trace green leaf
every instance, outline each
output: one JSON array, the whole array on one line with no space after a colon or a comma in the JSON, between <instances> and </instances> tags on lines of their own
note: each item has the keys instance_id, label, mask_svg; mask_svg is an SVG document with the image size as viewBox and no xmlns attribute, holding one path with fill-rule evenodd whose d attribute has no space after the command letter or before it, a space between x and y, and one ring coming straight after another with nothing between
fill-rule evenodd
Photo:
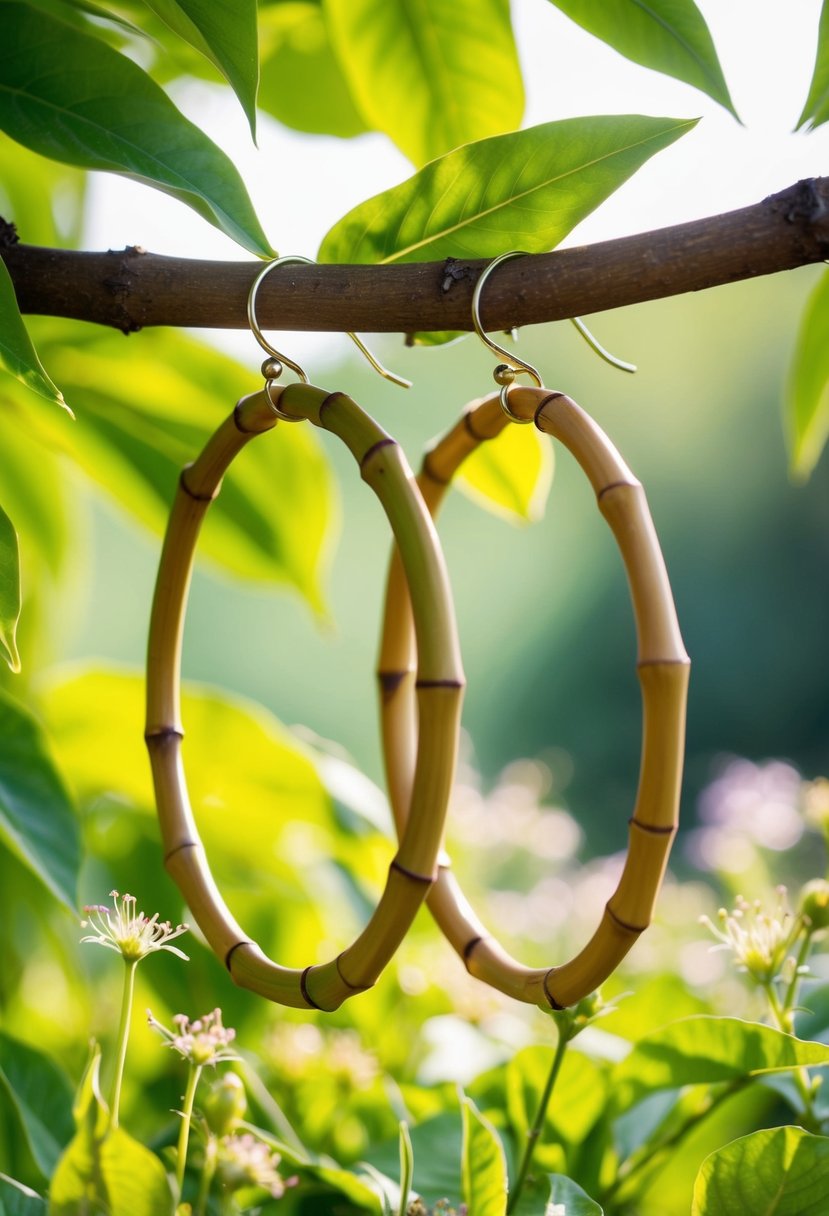
<instances>
[{"instance_id":1,"label":"green leaf","mask_svg":"<svg viewBox=\"0 0 829 1216\"><path fill-rule=\"evenodd\" d=\"M332 859L351 859L349 838L335 828L334 810L308 749L264 708L248 701L186 686L181 706L186 735L183 752L192 804L207 852L220 874L249 888L252 874L276 877L292 899L302 890L291 857L295 850L295 825L301 821L305 830L321 836ZM108 799L154 815L155 803L143 740L144 680L139 674L71 668L62 681L44 690L44 705L60 761L81 807L93 807ZM356 838L352 848L366 850L366 838Z\"/></svg>"},{"instance_id":2,"label":"green leaf","mask_svg":"<svg viewBox=\"0 0 829 1216\"><path fill-rule=\"evenodd\" d=\"M19 673L21 666L16 643L16 629L21 607L19 556L17 534L10 520L0 507L0 655L4 656L12 672Z\"/></svg>"},{"instance_id":3,"label":"green leaf","mask_svg":"<svg viewBox=\"0 0 829 1216\"><path fill-rule=\"evenodd\" d=\"M693 128L697 121L615 115L561 120L465 146L432 163L400 185L357 206L327 233L319 252L320 261L352 263L407 262L454 257L493 257L513 247L536 253L553 247L654 154Z\"/></svg>"},{"instance_id":4,"label":"green leaf","mask_svg":"<svg viewBox=\"0 0 829 1216\"><path fill-rule=\"evenodd\" d=\"M807 124L813 128L829 121L829 0L824 0L819 23L814 71L807 99L797 124L797 129Z\"/></svg>"},{"instance_id":5,"label":"green leaf","mask_svg":"<svg viewBox=\"0 0 829 1216\"><path fill-rule=\"evenodd\" d=\"M256 0L145 0L146 4L177 34L211 61L225 77L237 95L249 122L252 136L256 137L256 102L259 77L259 63Z\"/></svg>"},{"instance_id":6,"label":"green leaf","mask_svg":"<svg viewBox=\"0 0 829 1216\"><path fill-rule=\"evenodd\" d=\"M110 1216L172 1216L173 1198L165 1169L157 1157L122 1129L112 1127L109 1113L101 1097L99 1085L100 1048L96 1045L82 1082L74 1110L77 1132L59 1161L50 1189L49 1216L77 1216L81 1213L104 1211Z\"/></svg>"},{"instance_id":7,"label":"green leaf","mask_svg":"<svg viewBox=\"0 0 829 1216\"><path fill-rule=\"evenodd\" d=\"M801 479L807 478L817 464L829 434L829 271L824 271L808 301L802 318L796 347L789 376L786 403L786 428L789 444L792 472Z\"/></svg>"},{"instance_id":8,"label":"green leaf","mask_svg":"<svg viewBox=\"0 0 829 1216\"><path fill-rule=\"evenodd\" d=\"M364 119L357 109L339 63L331 46L328 29L319 4L289 1L267 7L260 14L262 49L262 66L259 96L260 106L288 127L304 132L326 134L349 138L369 130ZM308 81L313 81L315 86L308 88Z\"/></svg>"},{"instance_id":9,"label":"green leaf","mask_svg":"<svg viewBox=\"0 0 829 1216\"><path fill-rule=\"evenodd\" d=\"M549 1176L551 1186L550 1195L550 1202L554 1205L561 1205L568 1216L602 1216L602 1208L584 1192L582 1188L569 1178L562 1175L553 1174Z\"/></svg>"},{"instance_id":10,"label":"green leaf","mask_svg":"<svg viewBox=\"0 0 829 1216\"><path fill-rule=\"evenodd\" d=\"M35 1164L45 1177L50 1177L63 1148L72 1137L72 1092L70 1084L62 1070L48 1057L32 1046L0 1032L0 1102L10 1108L19 1124Z\"/></svg>"},{"instance_id":11,"label":"green leaf","mask_svg":"<svg viewBox=\"0 0 829 1216\"><path fill-rule=\"evenodd\" d=\"M543 515L553 476L553 448L535 427L507 426L496 439L480 444L463 462L455 479L459 488L485 508L514 522L523 523L540 519Z\"/></svg>"},{"instance_id":12,"label":"green leaf","mask_svg":"<svg viewBox=\"0 0 829 1216\"><path fill-rule=\"evenodd\" d=\"M83 206L87 177L81 170L44 159L0 132L0 213L6 220L15 222L20 236L26 243L54 247L76 246L80 243L83 227Z\"/></svg>"},{"instance_id":13,"label":"green leaf","mask_svg":"<svg viewBox=\"0 0 829 1216\"><path fill-rule=\"evenodd\" d=\"M6 372L13 376L36 394L58 404L71 414L61 392L46 373L35 350L24 324L18 306L11 278L4 262L0 256L0 364Z\"/></svg>"},{"instance_id":14,"label":"green leaf","mask_svg":"<svg viewBox=\"0 0 829 1216\"><path fill-rule=\"evenodd\" d=\"M51 573L59 572L71 550L78 530L70 524L68 517L69 509L77 507L76 497L70 499L65 467L57 456L31 435L28 427L22 425L29 402L24 402L21 409L0 408L0 498L14 521L22 550L27 555L27 571L33 564L32 559L42 558ZM35 586L34 576L30 582Z\"/></svg>"},{"instance_id":15,"label":"green leaf","mask_svg":"<svg viewBox=\"0 0 829 1216\"><path fill-rule=\"evenodd\" d=\"M374 129L384 131L413 162L419 165L460 145L518 127L524 108L523 86L510 21L508 0L393 0L324 0L323 7L334 45L358 108Z\"/></svg>"},{"instance_id":16,"label":"green leaf","mask_svg":"<svg viewBox=\"0 0 829 1216\"><path fill-rule=\"evenodd\" d=\"M410 1132L414 1159L413 1190L421 1196L427 1205L432 1206L441 1198L458 1199L462 1185L461 1170L463 1135L461 1120L457 1111L447 1111L426 1119L412 1127ZM399 1142L395 1139L373 1147L367 1155L369 1160L387 1174L394 1174L399 1167Z\"/></svg>"},{"instance_id":17,"label":"green leaf","mask_svg":"<svg viewBox=\"0 0 829 1216\"><path fill-rule=\"evenodd\" d=\"M14 139L42 155L88 169L113 171L154 186L187 204L251 252L268 257L272 252L235 167L220 149L181 114L165 94L136 64L98 40L21 3L3 4L3 43L0 52L0 126Z\"/></svg>"},{"instance_id":18,"label":"green leaf","mask_svg":"<svg viewBox=\"0 0 829 1216\"><path fill-rule=\"evenodd\" d=\"M581 1187L569 1178L560 1174L549 1174L544 1177L530 1177L526 1180L517 1204L512 1211L513 1216L560 1216L603 1216L603 1210L598 1203L591 1199Z\"/></svg>"},{"instance_id":19,"label":"green leaf","mask_svg":"<svg viewBox=\"0 0 829 1216\"><path fill-rule=\"evenodd\" d=\"M824 1216L829 1207L829 1138L813 1135L797 1127L785 1126L756 1132L733 1141L710 1155L702 1164L694 1186L692 1216L744 1216L748 1213L767 1216Z\"/></svg>"},{"instance_id":20,"label":"green leaf","mask_svg":"<svg viewBox=\"0 0 829 1216\"><path fill-rule=\"evenodd\" d=\"M0 1216L46 1216L46 1201L30 1188L0 1173Z\"/></svg>"},{"instance_id":21,"label":"green leaf","mask_svg":"<svg viewBox=\"0 0 829 1216\"><path fill-rule=\"evenodd\" d=\"M463 1128L462 1171L462 1192L469 1216L505 1216L507 1201L507 1165L503 1147L495 1129L480 1113L470 1098L464 1097L461 1105Z\"/></svg>"},{"instance_id":22,"label":"green leaf","mask_svg":"<svg viewBox=\"0 0 829 1216\"><path fill-rule=\"evenodd\" d=\"M770 1073L790 1070L799 1066L829 1065L829 1045L801 1040L772 1027L735 1018L700 1015L687 1018L670 1024L640 1040L629 1054L616 1068L611 1078L611 1088L617 1108L623 1110L641 1100L656 1090L693 1084L725 1082Z\"/></svg>"},{"instance_id":23,"label":"green leaf","mask_svg":"<svg viewBox=\"0 0 829 1216\"><path fill-rule=\"evenodd\" d=\"M52 761L39 726L25 709L0 692L0 840L34 873L53 895L74 912L76 908L76 887L81 858L78 827L70 801L60 776Z\"/></svg>"},{"instance_id":24,"label":"green leaf","mask_svg":"<svg viewBox=\"0 0 829 1216\"><path fill-rule=\"evenodd\" d=\"M405 1121L401 1121L399 1127L400 1181L400 1203L398 1216L406 1216L409 1205L409 1195L411 1190L414 1168L414 1159L413 1148L408 1126Z\"/></svg>"},{"instance_id":25,"label":"green leaf","mask_svg":"<svg viewBox=\"0 0 829 1216\"><path fill-rule=\"evenodd\" d=\"M628 59L685 82L701 90L737 117L709 30L703 17L693 0L552 0L556 7L589 32L607 43Z\"/></svg>"},{"instance_id":26,"label":"green leaf","mask_svg":"<svg viewBox=\"0 0 829 1216\"><path fill-rule=\"evenodd\" d=\"M239 396L258 387L253 374L228 357L173 331L147 331L125 343L121 335L111 333L79 335L71 342L62 326L47 349L68 388L79 397L80 414L75 427L58 429L44 412L40 417L51 445L61 447L123 508L158 535L164 531L182 467L194 459L211 432L228 415ZM292 585L320 612L323 605L321 582L329 549L328 540L338 521L335 490L325 456L311 425L284 426L251 442L235 461L206 519L197 554L239 577Z\"/></svg>"}]
</instances>

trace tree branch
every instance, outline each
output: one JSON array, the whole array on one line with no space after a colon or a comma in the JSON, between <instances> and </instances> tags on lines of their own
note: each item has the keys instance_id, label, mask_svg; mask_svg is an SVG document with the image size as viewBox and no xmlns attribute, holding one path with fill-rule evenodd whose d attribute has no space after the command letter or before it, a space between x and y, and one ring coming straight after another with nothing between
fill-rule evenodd
<instances>
[{"instance_id":1,"label":"tree branch","mask_svg":"<svg viewBox=\"0 0 829 1216\"><path fill-rule=\"evenodd\" d=\"M829 258L829 178L806 179L752 206L709 218L607 242L514 260L501 267L488 287L482 312L485 325L493 330L583 315L790 269ZM153 255L135 247L104 253L61 251L13 243L0 248L11 275L22 312L78 318L130 332L151 325L245 328L247 291L262 263L201 261ZM447 261L387 266L285 266L262 283L257 310L263 329L404 332L469 329L472 288L486 261Z\"/></svg>"}]
</instances>

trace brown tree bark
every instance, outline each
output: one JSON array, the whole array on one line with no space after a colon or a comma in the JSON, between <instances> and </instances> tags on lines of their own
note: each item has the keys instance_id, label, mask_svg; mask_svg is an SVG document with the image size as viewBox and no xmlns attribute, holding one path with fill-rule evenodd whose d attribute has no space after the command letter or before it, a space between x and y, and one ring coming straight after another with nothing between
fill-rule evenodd
<instances>
[{"instance_id":1,"label":"brown tree bark","mask_svg":"<svg viewBox=\"0 0 829 1216\"><path fill-rule=\"evenodd\" d=\"M484 325L494 330L588 314L776 272L829 259L829 177L804 180L754 205L713 217L593 245L530 256L503 264L488 285L482 309ZM152 325L245 329L247 294L261 263L203 261L154 255L137 247L100 253L54 250L18 244L11 226L0 221L0 252L10 272L22 312L84 319L130 332ZM285 265L264 281L256 304L263 329L401 332L471 329L470 309L473 286L486 261L446 261L383 266Z\"/></svg>"}]
</instances>

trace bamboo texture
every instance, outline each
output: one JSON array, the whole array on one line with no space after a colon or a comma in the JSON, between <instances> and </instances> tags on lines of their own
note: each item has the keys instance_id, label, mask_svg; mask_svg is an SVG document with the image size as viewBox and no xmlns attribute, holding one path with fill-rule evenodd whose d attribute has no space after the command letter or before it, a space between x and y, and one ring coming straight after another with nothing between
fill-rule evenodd
<instances>
[{"instance_id":1,"label":"bamboo texture","mask_svg":"<svg viewBox=\"0 0 829 1216\"><path fill-rule=\"evenodd\" d=\"M302 384L279 388L271 382L267 389L242 399L210 439L197 459L183 471L163 544L153 604L148 645L146 738L151 763L166 867L178 885L198 925L236 983L283 1005L332 1011L353 994L371 987L399 944L436 877L446 809L453 779L464 680L447 575L433 523L400 447L347 396ZM407 817L379 904L358 938L333 961L300 969L279 966L248 938L226 905L212 876L190 803L181 753L180 667L183 630L195 548L201 524L235 455L256 435L277 426L280 414L308 421L339 436L357 459L362 478L372 487L387 514L408 582L414 589L410 615L418 653L417 696L423 724L409 771Z\"/></svg>"},{"instance_id":2,"label":"bamboo texture","mask_svg":"<svg viewBox=\"0 0 829 1216\"><path fill-rule=\"evenodd\" d=\"M591 482L600 510L614 533L626 568L636 622L638 646L637 670L642 694L643 724L639 787L629 827L628 851L623 873L592 938L570 962L544 969L530 969L511 957L487 931L464 896L443 853L438 878L427 898L430 911L471 974L521 1001L559 1009L574 1004L606 980L650 922L677 824L682 770L689 661L680 634L667 573L642 487L598 425L569 397L549 390L514 385L509 389L508 405L519 420L532 420L541 431L560 440L571 451ZM416 741L425 719L418 714L412 696L417 648L405 572L399 552L393 552L390 566L378 666L383 744L389 792L397 830L405 833L409 812ZM431 513L436 515L458 466L480 443L497 436L509 422L496 393L473 403L450 431L426 453L418 480Z\"/></svg>"}]
</instances>

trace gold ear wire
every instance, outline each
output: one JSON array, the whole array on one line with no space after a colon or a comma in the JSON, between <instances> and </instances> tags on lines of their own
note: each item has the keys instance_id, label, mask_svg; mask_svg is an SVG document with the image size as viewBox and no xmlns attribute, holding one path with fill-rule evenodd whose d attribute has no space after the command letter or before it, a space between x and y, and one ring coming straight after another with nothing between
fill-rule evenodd
<instances>
[{"instance_id":1,"label":"gold ear wire","mask_svg":"<svg viewBox=\"0 0 829 1216\"><path fill-rule=\"evenodd\" d=\"M535 382L536 386L541 387L543 382L539 372L533 365L494 341L485 331L480 317L480 303L484 285L496 268L506 261L518 257L528 256L525 251L516 250L505 253L492 260L479 277L473 293L472 304L472 320L475 331L488 348L508 361L494 368L493 377L501 387L499 398L503 410L513 422L526 423L532 420L519 417L513 413L508 404L509 389L517 374L528 374ZM595 337L580 317L568 318L582 337L596 354L611 365L624 372L633 373L637 371L636 365L625 361L610 353Z\"/></svg>"},{"instance_id":2,"label":"gold ear wire","mask_svg":"<svg viewBox=\"0 0 829 1216\"><path fill-rule=\"evenodd\" d=\"M309 383L309 379L302 367L276 349L265 337L257 320L255 305L257 294L262 283L269 273L278 266L294 263L315 265L314 260L296 255L274 258L259 273L252 284L249 292L247 304L247 317L250 328L257 341L270 357L293 371L303 383ZM376 372L389 381L403 388L409 388L413 385L409 380L387 369L375 356L356 333L348 331L347 335L354 343ZM283 368L277 368L270 364L268 372L262 371L269 383L278 378Z\"/></svg>"}]
</instances>

